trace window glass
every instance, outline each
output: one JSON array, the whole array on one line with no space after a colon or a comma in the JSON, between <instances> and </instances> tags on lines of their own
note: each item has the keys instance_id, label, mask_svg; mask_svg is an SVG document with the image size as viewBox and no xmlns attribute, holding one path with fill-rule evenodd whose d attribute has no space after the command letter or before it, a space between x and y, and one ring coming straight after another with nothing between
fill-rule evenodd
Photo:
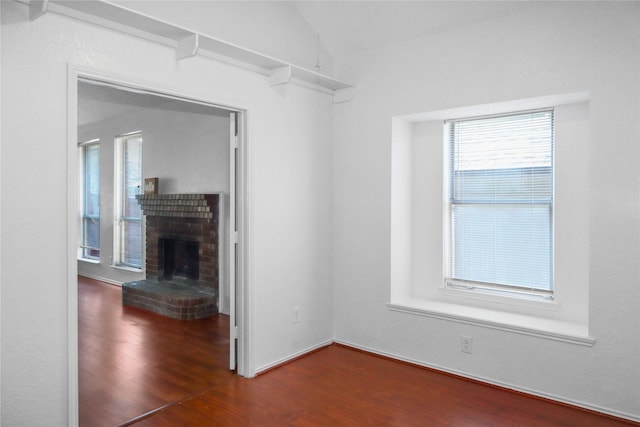
<instances>
[{"instance_id":1,"label":"window glass","mask_svg":"<svg viewBox=\"0 0 640 427\"><path fill-rule=\"evenodd\" d=\"M100 255L100 147L97 141L81 145L82 158L83 164L83 183L82 230L81 229L82 241L82 258L98 260Z\"/></svg>"},{"instance_id":2,"label":"window glass","mask_svg":"<svg viewBox=\"0 0 640 427\"><path fill-rule=\"evenodd\" d=\"M140 133L128 135L120 138L121 148L121 185L120 190L121 196L119 218L119 235L117 240L119 244L118 256L120 265L138 268L142 268L142 211L135 196L141 193L142 183L142 137Z\"/></svg>"},{"instance_id":3,"label":"window glass","mask_svg":"<svg viewBox=\"0 0 640 427\"><path fill-rule=\"evenodd\" d=\"M553 291L553 219L553 111L547 110L448 122L449 152L448 255L448 282L455 281L548 292Z\"/></svg>"}]
</instances>

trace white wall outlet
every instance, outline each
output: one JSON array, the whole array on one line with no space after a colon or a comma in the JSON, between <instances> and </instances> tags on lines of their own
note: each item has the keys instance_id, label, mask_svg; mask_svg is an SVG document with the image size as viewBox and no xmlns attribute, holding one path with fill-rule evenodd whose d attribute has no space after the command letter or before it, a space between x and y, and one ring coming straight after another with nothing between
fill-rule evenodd
<instances>
[{"instance_id":1,"label":"white wall outlet","mask_svg":"<svg viewBox=\"0 0 640 427\"><path fill-rule=\"evenodd\" d=\"M300 308L298 307L294 307L293 310L293 323L295 324L300 322Z\"/></svg>"},{"instance_id":2,"label":"white wall outlet","mask_svg":"<svg viewBox=\"0 0 640 427\"><path fill-rule=\"evenodd\" d=\"M471 336L464 336L464 335L460 337L460 342L461 350L462 352L471 354L472 352L472 348L473 340Z\"/></svg>"}]
</instances>

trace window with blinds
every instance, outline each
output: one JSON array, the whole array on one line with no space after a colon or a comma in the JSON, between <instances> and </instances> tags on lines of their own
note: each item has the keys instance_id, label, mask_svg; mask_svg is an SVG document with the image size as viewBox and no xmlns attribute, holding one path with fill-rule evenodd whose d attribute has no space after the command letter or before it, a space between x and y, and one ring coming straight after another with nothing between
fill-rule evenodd
<instances>
[{"instance_id":1,"label":"window with blinds","mask_svg":"<svg viewBox=\"0 0 640 427\"><path fill-rule=\"evenodd\" d=\"M82 203L81 208L82 226L80 232L81 237L80 254L81 258L90 260L99 261L100 255L100 147L99 140L95 139L79 145L81 160L82 164L81 168L82 174L81 187Z\"/></svg>"},{"instance_id":2,"label":"window with blinds","mask_svg":"<svg viewBox=\"0 0 640 427\"><path fill-rule=\"evenodd\" d=\"M143 142L142 133L136 132L115 138L118 152L115 174L118 181L116 187L116 211L118 226L114 228L115 237L114 242L114 263L119 266L142 269L142 252L143 242L142 211L135 197L142 192L142 152Z\"/></svg>"},{"instance_id":3,"label":"window with blinds","mask_svg":"<svg viewBox=\"0 0 640 427\"><path fill-rule=\"evenodd\" d=\"M448 206L447 277L446 286L502 292L514 292L551 298L553 291L553 205L554 183L554 130L553 109L451 121L446 123L449 148L448 165L449 177Z\"/></svg>"}]
</instances>

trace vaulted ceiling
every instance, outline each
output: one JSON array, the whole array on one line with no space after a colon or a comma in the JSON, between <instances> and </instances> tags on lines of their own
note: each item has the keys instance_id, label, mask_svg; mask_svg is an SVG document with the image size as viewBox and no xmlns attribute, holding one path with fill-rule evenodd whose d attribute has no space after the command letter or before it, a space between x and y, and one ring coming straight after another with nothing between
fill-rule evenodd
<instances>
[{"instance_id":1,"label":"vaulted ceiling","mask_svg":"<svg viewBox=\"0 0 640 427\"><path fill-rule=\"evenodd\" d=\"M315 32L319 32L321 42L334 58L345 56L403 41L444 32L458 27L501 17L535 7L539 7L548 2L532 1L399 1L321 1L303 1L289 2L304 18Z\"/></svg>"},{"instance_id":2,"label":"vaulted ceiling","mask_svg":"<svg viewBox=\"0 0 640 427\"><path fill-rule=\"evenodd\" d=\"M107 0L126 7L257 52L307 68L313 68L317 60L322 58L324 65L322 72L332 76L333 64L339 63L348 56L412 39L436 34L521 12L531 8L549 5L554 1L524 0L520 1L490 0L304 0L143 0ZM316 33L320 35L318 44Z\"/></svg>"},{"instance_id":3,"label":"vaulted ceiling","mask_svg":"<svg viewBox=\"0 0 640 427\"><path fill-rule=\"evenodd\" d=\"M219 0L147 0L143 2L119 0L126 6L145 11L144 7L151 7L153 12L169 14L177 4L184 9L189 9L196 18L199 10L202 22L196 20L191 23L202 24L210 21L214 28L223 31L222 37L233 35L238 32L242 35L253 26L258 28L257 33L265 35L267 23L260 23L260 17L267 18L264 14L271 13L270 25L278 25L281 34L270 33L265 39L276 40L280 37L291 37L291 28L303 28L309 34L318 33L324 50L333 58L340 58L416 38L437 34L460 27L513 14L549 3L538 1L490 1L476 0L454 1L418 0L411 1L397 0L376 1L362 0L312 0L292 1L270 0L229 1ZM140 108L186 109L187 104L151 95L137 94L106 87L84 84L79 86L79 99L82 107L79 112L79 126ZM243 40L251 44L251 39L231 40L243 45ZM238 17L246 18L247 22L237 22ZM226 22L227 28L220 27L221 22ZM310 39L303 42L302 46L309 44ZM312 68L311 63L300 64Z\"/></svg>"}]
</instances>

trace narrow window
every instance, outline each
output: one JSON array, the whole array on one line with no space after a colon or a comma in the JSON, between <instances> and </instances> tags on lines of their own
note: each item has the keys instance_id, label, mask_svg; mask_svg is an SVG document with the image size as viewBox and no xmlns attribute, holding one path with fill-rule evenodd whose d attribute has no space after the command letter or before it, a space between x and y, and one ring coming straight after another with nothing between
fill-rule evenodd
<instances>
[{"instance_id":1,"label":"narrow window","mask_svg":"<svg viewBox=\"0 0 640 427\"><path fill-rule=\"evenodd\" d=\"M546 110L453 121L447 123L449 157L448 162L449 179L448 200L446 286L501 292L514 292L551 298L553 291L553 202L554 172L553 149L554 139L553 110Z\"/></svg>"},{"instance_id":2,"label":"narrow window","mask_svg":"<svg viewBox=\"0 0 640 427\"><path fill-rule=\"evenodd\" d=\"M84 259L95 260L99 260L100 253L100 147L98 139L79 144L82 176L81 185L81 202L80 257Z\"/></svg>"},{"instance_id":3,"label":"narrow window","mask_svg":"<svg viewBox=\"0 0 640 427\"><path fill-rule=\"evenodd\" d=\"M117 194L116 205L116 221L114 245L114 257L116 265L138 269L142 268L142 212L135 196L141 193L142 183L142 135L139 131L116 138L116 190Z\"/></svg>"}]
</instances>

